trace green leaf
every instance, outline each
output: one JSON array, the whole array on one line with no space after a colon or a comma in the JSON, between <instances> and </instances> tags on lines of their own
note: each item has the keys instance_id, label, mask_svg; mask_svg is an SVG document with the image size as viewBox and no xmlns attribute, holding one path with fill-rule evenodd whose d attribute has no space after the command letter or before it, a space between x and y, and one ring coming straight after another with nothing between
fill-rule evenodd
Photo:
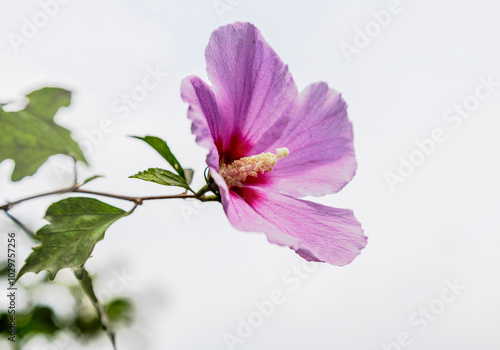
<instances>
[{"instance_id":1,"label":"green leaf","mask_svg":"<svg viewBox=\"0 0 500 350\"><path fill-rule=\"evenodd\" d=\"M176 158L172 153L170 149L165 141L157 137L151 136L145 136L144 138L136 136L131 136L137 139L142 140L147 143L159 153L174 169L183 179L187 180L184 170Z\"/></svg>"},{"instance_id":2,"label":"green leaf","mask_svg":"<svg viewBox=\"0 0 500 350\"><path fill-rule=\"evenodd\" d=\"M134 308L130 300L125 298L115 298L105 304L104 307L105 312L110 322L120 322L131 323L133 320Z\"/></svg>"},{"instance_id":3,"label":"green leaf","mask_svg":"<svg viewBox=\"0 0 500 350\"><path fill-rule=\"evenodd\" d=\"M83 181L82 186L98 178L101 178L105 176L102 175L96 175L89 177Z\"/></svg>"},{"instance_id":4,"label":"green leaf","mask_svg":"<svg viewBox=\"0 0 500 350\"><path fill-rule=\"evenodd\" d=\"M16 343L22 342L36 335L43 335L48 337L53 336L63 329L61 322L52 309L44 305L36 305L26 311L25 307L21 310L16 310L15 318L16 324ZM11 336L8 332L11 319L11 315L5 311L0 316L0 334Z\"/></svg>"},{"instance_id":5,"label":"green leaf","mask_svg":"<svg viewBox=\"0 0 500 350\"><path fill-rule=\"evenodd\" d=\"M51 223L41 228L35 235L40 239L42 245L35 247L18 274L17 279L27 272L38 273L43 270L48 270L50 280L54 279L59 270L69 267L74 268L82 268L89 258L97 242L103 239L105 232L111 224L119 219L128 215L128 213L118 208L111 206L96 199L83 197L75 197L62 200L53 204L48 209L44 218Z\"/></svg>"},{"instance_id":6,"label":"green leaf","mask_svg":"<svg viewBox=\"0 0 500 350\"><path fill-rule=\"evenodd\" d=\"M156 183L167 186L175 186L184 188L194 193L188 184L185 179L178 175L177 175L170 171L164 169L156 168L151 168L134 175L128 177L131 178L135 178Z\"/></svg>"},{"instance_id":7,"label":"green leaf","mask_svg":"<svg viewBox=\"0 0 500 350\"><path fill-rule=\"evenodd\" d=\"M18 181L27 176L33 175L38 169L50 156L58 154L65 154L85 163L87 163L82 151L78 145L71 137L70 131L56 124L53 119L59 108L69 106L71 95L69 91L59 88L42 88L27 95L29 102L25 109L15 112L6 112L0 106L0 162L6 159L14 160L15 166L12 176L12 181Z\"/></svg>"}]
</instances>

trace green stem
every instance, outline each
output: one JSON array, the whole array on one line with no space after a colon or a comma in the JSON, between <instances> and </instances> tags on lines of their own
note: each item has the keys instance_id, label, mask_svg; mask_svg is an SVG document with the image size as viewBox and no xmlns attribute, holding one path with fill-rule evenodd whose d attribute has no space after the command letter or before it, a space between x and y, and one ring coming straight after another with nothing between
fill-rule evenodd
<instances>
[{"instance_id":1,"label":"green stem","mask_svg":"<svg viewBox=\"0 0 500 350\"><path fill-rule=\"evenodd\" d=\"M103 328L111 342L114 350L116 350L116 337L102 305L99 301L95 293L92 280L90 276L85 268L81 267L82 268L75 268L74 271L75 276L79 282L83 290L90 300L96 311L99 319Z\"/></svg>"},{"instance_id":2,"label":"green stem","mask_svg":"<svg viewBox=\"0 0 500 350\"><path fill-rule=\"evenodd\" d=\"M204 202L215 201L220 202L220 200L219 196L215 195L210 195L212 196L203 196L203 197L199 199Z\"/></svg>"},{"instance_id":3,"label":"green stem","mask_svg":"<svg viewBox=\"0 0 500 350\"><path fill-rule=\"evenodd\" d=\"M197 198L201 198L206 192L210 191L209 182L207 182L199 191L195 193L195 197Z\"/></svg>"}]
</instances>

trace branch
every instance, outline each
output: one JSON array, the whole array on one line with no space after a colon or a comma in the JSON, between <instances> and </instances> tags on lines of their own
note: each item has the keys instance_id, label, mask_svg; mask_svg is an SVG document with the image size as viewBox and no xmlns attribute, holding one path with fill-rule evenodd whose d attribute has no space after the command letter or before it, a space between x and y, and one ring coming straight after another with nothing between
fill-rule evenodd
<instances>
[{"instance_id":1,"label":"branch","mask_svg":"<svg viewBox=\"0 0 500 350\"><path fill-rule=\"evenodd\" d=\"M137 205L141 205L143 201L149 200L168 199L183 199L192 198L199 199L203 201L203 197L200 197L195 195L183 194L173 195L155 196L135 197L119 195L112 194L94 191L84 190L78 188L71 192L74 192L88 194L113 198L130 201L136 203Z\"/></svg>"},{"instance_id":2,"label":"branch","mask_svg":"<svg viewBox=\"0 0 500 350\"><path fill-rule=\"evenodd\" d=\"M0 210L8 211L10 209L14 206L25 201L52 195L68 193L75 191L77 188L77 186L72 186L58 190L48 192L24 198L13 202L7 203L1 206L0 205Z\"/></svg>"},{"instance_id":3,"label":"branch","mask_svg":"<svg viewBox=\"0 0 500 350\"><path fill-rule=\"evenodd\" d=\"M32 239L38 241L38 239L30 229L29 229L21 222L15 217L7 211L5 209L5 214L16 224Z\"/></svg>"},{"instance_id":4,"label":"branch","mask_svg":"<svg viewBox=\"0 0 500 350\"><path fill-rule=\"evenodd\" d=\"M53 195L69 193L80 193L124 200L133 202L137 205L141 205L144 201L149 200L172 199L197 199L201 201L213 201L213 197L206 197L202 193L194 195L185 194L156 196L149 196L137 197L120 195L108 193L86 190L79 188L83 185L74 185L62 189L43 193L20 199L0 206L0 209L6 212L14 206L23 202L34 199Z\"/></svg>"}]
</instances>

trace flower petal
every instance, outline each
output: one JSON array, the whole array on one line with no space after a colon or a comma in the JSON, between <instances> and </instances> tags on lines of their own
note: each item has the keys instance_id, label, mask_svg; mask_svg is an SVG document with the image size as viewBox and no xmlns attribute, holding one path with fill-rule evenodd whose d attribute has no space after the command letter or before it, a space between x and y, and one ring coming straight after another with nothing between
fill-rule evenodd
<instances>
[{"instance_id":1,"label":"flower petal","mask_svg":"<svg viewBox=\"0 0 500 350\"><path fill-rule=\"evenodd\" d=\"M356 219L351 210L334 208L311 202L292 198L284 195L264 191L258 188L235 188L231 191L230 200L225 206L226 213L231 223L238 229L249 231L264 231L271 242L288 245L306 260L326 262L339 267L351 263L366 245L367 241L360 224Z\"/></svg>"},{"instance_id":2,"label":"flower petal","mask_svg":"<svg viewBox=\"0 0 500 350\"><path fill-rule=\"evenodd\" d=\"M295 84L287 68L269 45L265 42L257 28L249 23L236 23L221 27L213 32L205 52L208 76L217 101L221 118L221 135L224 140L224 155L226 164L249 154L250 149L256 144L269 144L283 133L283 124L288 118L284 117L289 113L294 101L298 94Z\"/></svg>"},{"instance_id":3,"label":"flower petal","mask_svg":"<svg viewBox=\"0 0 500 350\"><path fill-rule=\"evenodd\" d=\"M219 151L222 147L221 141L221 122L214 94L209 86L198 77L192 76L184 79L181 84L181 95L184 101L189 103L188 117L192 122L191 131L196 137L196 142L201 145L209 149L209 154L207 157L207 164L211 167L218 169L219 163Z\"/></svg>"},{"instance_id":4,"label":"flower petal","mask_svg":"<svg viewBox=\"0 0 500 350\"><path fill-rule=\"evenodd\" d=\"M290 152L288 157L280 160L272 172L265 173L248 181L248 185L258 185L267 188L272 191L296 197L300 197L308 195L319 196L337 192L345 186L354 176L356 169L356 163L353 145L352 125L347 117L346 104L339 93L329 88L326 83L315 83L306 88L299 96L297 107L292 119L279 139L269 146L269 151L282 147L287 147Z\"/></svg>"},{"instance_id":5,"label":"flower petal","mask_svg":"<svg viewBox=\"0 0 500 350\"><path fill-rule=\"evenodd\" d=\"M268 240L272 243L281 245L294 246L298 246L298 240L280 231L274 226L265 220L260 216L240 197L228 188L226 183L216 169L211 168L210 171L212 177L218 186L220 192L222 204L228 218L232 225L237 228L244 231L259 232L264 232L268 233Z\"/></svg>"}]
</instances>

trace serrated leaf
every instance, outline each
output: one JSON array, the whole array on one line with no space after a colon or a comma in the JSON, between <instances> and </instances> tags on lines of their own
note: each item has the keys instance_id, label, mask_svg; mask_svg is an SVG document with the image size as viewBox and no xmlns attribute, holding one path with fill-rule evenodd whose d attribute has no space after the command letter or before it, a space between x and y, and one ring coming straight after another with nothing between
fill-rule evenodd
<instances>
[{"instance_id":1,"label":"serrated leaf","mask_svg":"<svg viewBox=\"0 0 500 350\"><path fill-rule=\"evenodd\" d=\"M188 184L185 179L178 175L177 175L170 171L164 169L156 168L151 168L149 169L138 173L138 174L130 176L130 178L135 178L156 183L167 186L172 186L181 187L186 189L194 193Z\"/></svg>"},{"instance_id":2,"label":"serrated leaf","mask_svg":"<svg viewBox=\"0 0 500 350\"><path fill-rule=\"evenodd\" d=\"M35 247L18 274L17 279L27 272L39 273L44 270L48 271L50 279L54 279L59 270L69 267L74 268L81 268L89 258L97 242L103 239L106 230L117 220L129 214L124 211L93 198L81 197L74 197L61 200L53 204L48 209L44 218L51 223L39 229L35 236L40 239L42 245Z\"/></svg>"},{"instance_id":3,"label":"serrated leaf","mask_svg":"<svg viewBox=\"0 0 500 350\"><path fill-rule=\"evenodd\" d=\"M157 137L151 136L140 137L136 136L131 136L137 139L141 140L147 143L159 153L174 169L183 179L187 180L184 170L176 158L172 153L170 149L165 141Z\"/></svg>"},{"instance_id":4,"label":"serrated leaf","mask_svg":"<svg viewBox=\"0 0 500 350\"><path fill-rule=\"evenodd\" d=\"M14 160L15 166L12 176L12 181L18 181L27 176L33 175L37 170L50 156L58 154L65 154L85 163L87 163L82 151L78 145L71 137L70 131L56 124L53 119L55 114L60 108L69 106L71 95L69 91L59 88L42 88L27 95L29 102L25 109L15 112L7 112L0 108L0 162L6 159Z\"/></svg>"},{"instance_id":5,"label":"serrated leaf","mask_svg":"<svg viewBox=\"0 0 500 350\"><path fill-rule=\"evenodd\" d=\"M29 102L25 108L25 111L35 115L40 118L44 119L48 121L52 121L54 116L60 107L68 107L71 102L71 92L66 89L46 87L41 89L34 91L25 96L28 98Z\"/></svg>"}]
</instances>

